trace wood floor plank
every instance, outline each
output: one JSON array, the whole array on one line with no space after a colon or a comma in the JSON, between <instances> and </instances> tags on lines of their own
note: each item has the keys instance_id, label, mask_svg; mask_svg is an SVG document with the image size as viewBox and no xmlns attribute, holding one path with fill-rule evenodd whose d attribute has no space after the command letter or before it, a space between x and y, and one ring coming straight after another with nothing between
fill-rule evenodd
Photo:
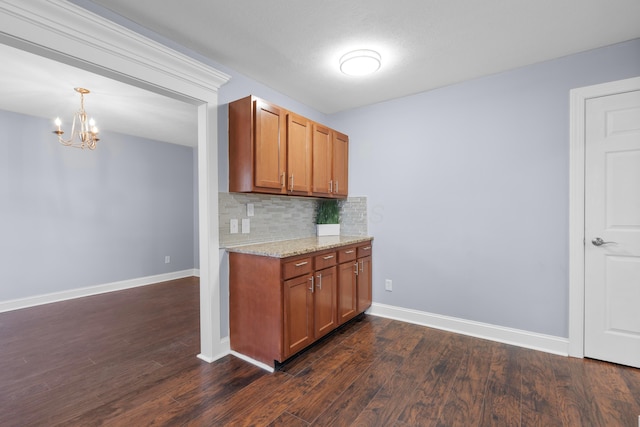
<instances>
[{"instance_id":1,"label":"wood floor plank","mask_svg":"<svg viewBox=\"0 0 640 427\"><path fill-rule=\"evenodd\" d=\"M304 399L299 399L286 409L287 412L310 423L312 422L329 406L353 383L362 375L364 370L370 366L375 358L370 354L363 352L355 352L351 349L345 349L345 351L351 351L352 355L345 362L341 364L340 369L335 371L334 375L327 377L323 380L307 394Z\"/></svg>"},{"instance_id":2,"label":"wood floor plank","mask_svg":"<svg viewBox=\"0 0 640 427\"><path fill-rule=\"evenodd\" d=\"M426 426L435 425L447 399L463 360L467 354L467 350L460 346L461 337L452 336L444 345L439 355L433 361L424 378L406 403L403 411L397 419L405 424L412 426Z\"/></svg>"},{"instance_id":3,"label":"wood floor plank","mask_svg":"<svg viewBox=\"0 0 640 427\"><path fill-rule=\"evenodd\" d=\"M305 427L309 425L308 423L303 420L285 412L279 416L276 420L269 424L269 427Z\"/></svg>"},{"instance_id":4,"label":"wood floor plank","mask_svg":"<svg viewBox=\"0 0 640 427\"><path fill-rule=\"evenodd\" d=\"M521 373L518 358L519 351L515 347L503 344L496 344L493 351L490 370L484 397L484 409L478 426L521 426Z\"/></svg>"},{"instance_id":5,"label":"wood floor plank","mask_svg":"<svg viewBox=\"0 0 640 427\"><path fill-rule=\"evenodd\" d=\"M451 426L523 426L527 425L600 426L636 426L640 408L640 369L585 359L571 359L368 315L353 319L315 345L283 364L280 371L272 374L229 355L209 364L195 357L199 352L199 291L196 277L0 314L0 426L184 425L323 426L391 426L428 425Z\"/></svg>"},{"instance_id":6,"label":"wood floor plank","mask_svg":"<svg viewBox=\"0 0 640 427\"><path fill-rule=\"evenodd\" d=\"M332 352L319 359L312 357L308 360L308 365L294 376L284 370L282 372L292 379L287 382L283 382L281 386L267 389L269 391L254 402L250 407L246 406L241 412L236 412L223 421L230 425L241 425L245 424L254 425L268 425L272 419L276 424L281 415L298 400L303 399L323 381L338 374L342 367L354 354L354 349L345 348L339 351ZM300 420L300 418L288 413L287 419L291 417ZM246 399L246 393L242 392L243 399Z\"/></svg>"},{"instance_id":7,"label":"wood floor plank","mask_svg":"<svg viewBox=\"0 0 640 427\"><path fill-rule=\"evenodd\" d=\"M353 426L386 426L393 425L404 409L406 402L410 401L415 390L421 383L432 362L441 353L441 334L434 334L433 339L422 338L400 367L387 383L383 385L365 408L354 421Z\"/></svg>"},{"instance_id":8,"label":"wood floor plank","mask_svg":"<svg viewBox=\"0 0 640 427\"><path fill-rule=\"evenodd\" d=\"M370 365L366 369L361 376L346 389L344 393L323 411L313 424L315 426L349 426L359 415L383 385L387 383L397 370L403 360L401 356L393 354L389 352L385 352Z\"/></svg>"},{"instance_id":9,"label":"wood floor plank","mask_svg":"<svg viewBox=\"0 0 640 427\"><path fill-rule=\"evenodd\" d=\"M534 426L538 425L550 427L562 427L563 423L559 413L559 403L557 395L557 387L555 377L552 370L549 369L550 363L550 359L549 355L541 352L522 352L521 360L522 380L522 394L521 421L522 425L530 426Z\"/></svg>"},{"instance_id":10,"label":"wood floor plank","mask_svg":"<svg viewBox=\"0 0 640 427\"><path fill-rule=\"evenodd\" d=\"M594 394L604 422L608 426L635 426L640 414L640 407L638 403L631 393L621 372L625 367L620 367L613 364L587 359L584 364L589 367L587 374L587 380L590 384L590 388Z\"/></svg>"},{"instance_id":11,"label":"wood floor plank","mask_svg":"<svg viewBox=\"0 0 640 427\"><path fill-rule=\"evenodd\" d=\"M484 401L484 393L487 383L491 360L491 350L492 346L489 341L478 339L471 339L469 349L460 363L460 367L452 388L449 399L445 403L436 425L442 427L465 427L476 424L481 419Z\"/></svg>"},{"instance_id":12,"label":"wood floor plank","mask_svg":"<svg viewBox=\"0 0 640 427\"><path fill-rule=\"evenodd\" d=\"M605 426L604 421L600 412L594 396L585 380L586 374L583 361L579 359L570 358L559 356L550 357L550 366L556 380L556 389L560 416L565 427L590 425L597 426Z\"/></svg>"}]
</instances>

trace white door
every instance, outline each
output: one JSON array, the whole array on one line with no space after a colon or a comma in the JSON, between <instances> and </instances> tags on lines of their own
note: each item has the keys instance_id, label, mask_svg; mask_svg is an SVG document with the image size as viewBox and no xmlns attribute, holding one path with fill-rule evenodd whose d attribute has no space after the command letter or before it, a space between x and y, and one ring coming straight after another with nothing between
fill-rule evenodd
<instances>
[{"instance_id":1,"label":"white door","mask_svg":"<svg viewBox=\"0 0 640 427\"><path fill-rule=\"evenodd\" d=\"M585 356L640 368L640 90L586 100L585 217L585 315L584 352Z\"/></svg>"}]
</instances>

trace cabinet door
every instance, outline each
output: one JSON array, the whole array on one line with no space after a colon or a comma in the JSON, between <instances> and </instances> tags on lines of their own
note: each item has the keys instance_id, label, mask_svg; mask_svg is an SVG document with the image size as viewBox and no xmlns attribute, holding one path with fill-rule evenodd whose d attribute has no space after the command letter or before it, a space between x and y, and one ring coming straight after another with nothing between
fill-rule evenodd
<instances>
[{"instance_id":1,"label":"cabinet door","mask_svg":"<svg viewBox=\"0 0 640 427\"><path fill-rule=\"evenodd\" d=\"M336 266L318 271L315 274L314 316L315 334L316 339L328 333L337 327L337 283Z\"/></svg>"},{"instance_id":2,"label":"cabinet door","mask_svg":"<svg viewBox=\"0 0 640 427\"><path fill-rule=\"evenodd\" d=\"M357 297L358 301L357 306L357 310L359 313L364 311L371 306L372 300L372 259L371 255L357 260L358 264L357 293Z\"/></svg>"},{"instance_id":3,"label":"cabinet door","mask_svg":"<svg viewBox=\"0 0 640 427\"><path fill-rule=\"evenodd\" d=\"M255 120L254 151L254 186L262 188L276 190L280 192L284 191L285 179L285 160L286 150L284 145L286 141L280 137L284 134L283 124L284 122L284 112L279 108L261 100L256 100L254 107Z\"/></svg>"},{"instance_id":4,"label":"cabinet door","mask_svg":"<svg viewBox=\"0 0 640 427\"><path fill-rule=\"evenodd\" d=\"M299 351L313 342L313 306L312 279L312 275L305 275L284 282L284 354L285 358Z\"/></svg>"},{"instance_id":5,"label":"cabinet door","mask_svg":"<svg viewBox=\"0 0 640 427\"><path fill-rule=\"evenodd\" d=\"M332 144L330 132L328 128L315 124L313 125L312 144L313 158L312 165L312 191L314 195L319 195L328 196L331 194L332 168Z\"/></svg>"},{"instance_id":6,"label":"cabinet door","mask_svg":"<svg viewBox=\"0 0 640 427\"><path fill-rule=\"evenodd\" d=\"M287 117L287 191L293 193L301 193L308 194L311 190L311 160L312 156L311 147L311 126L308 120L295 114L289 113Z\"/></svg>"},{"instance_id":7,"label":"cabinet door","mask_svg":"<svg viewBox=\"0 0 640 427\"><path fill-rule=\"evenodd\" d=\"M354 261L343 263L338 266L338 323L341 324L354 317L357 313L357 301L355 268L358 268L358 264Z\"/></svg>"},{"instance_id":8,"label":"cabinet door","mask_svg":"<svg viewBox=\"0 0 640 427\"><path fill-rule=\"evenodd\" d=\"M333 195L339 197L346 197L348 194L348 148L349 144L347 135L333 131Z\"/></svg>"}]
</instances>

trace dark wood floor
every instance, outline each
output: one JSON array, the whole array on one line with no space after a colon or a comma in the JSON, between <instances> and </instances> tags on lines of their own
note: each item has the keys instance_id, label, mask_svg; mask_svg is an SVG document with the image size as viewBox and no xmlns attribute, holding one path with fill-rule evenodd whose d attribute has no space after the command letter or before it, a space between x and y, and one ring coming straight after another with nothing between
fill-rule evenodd
<instances>
[{"instance_id":1,"label":"dark wood floor","mask_svg":"<svg viewBox=\"0 0 640 427\"><path fill-rule=\"evenodd\" d=\"M0 314L0 426L104 425L301 426L413 426L637 426L640 413L640 370L601 362L562 357L366 315L343 327L307 351L284 364L281 371L270 374L230 355L209 365L195 357L199 350L197 279L191 278Z\"/></svg>"}]
</instances>

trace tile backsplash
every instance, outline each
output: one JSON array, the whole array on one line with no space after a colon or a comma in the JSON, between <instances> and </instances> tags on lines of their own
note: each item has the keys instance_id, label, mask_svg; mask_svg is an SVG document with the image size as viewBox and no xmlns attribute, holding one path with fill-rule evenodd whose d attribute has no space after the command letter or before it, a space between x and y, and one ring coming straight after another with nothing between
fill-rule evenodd
<instances>
[{"instance_id":1,"label":"tile backsplash","mask_svg":"<svg viewBox=\"0 0 640 427\"><path fill-rule=\"evenodd\" d=\"M219 197L219 232L220 246L223 247L254 243L310 237L315 236L315 213L318 199L311 198L240 193L228 193L220 192ZM367 204L366 197L351 197L340 202L341 220L341 235L361 236L367 235ZM242 235L242 219L250 219L250 233ZM230 233L230 219L237 219L239 231L236 235ZM250 203L254 205L254 216L248 217L246 205Z\"/></svg>"}]
</instances>

